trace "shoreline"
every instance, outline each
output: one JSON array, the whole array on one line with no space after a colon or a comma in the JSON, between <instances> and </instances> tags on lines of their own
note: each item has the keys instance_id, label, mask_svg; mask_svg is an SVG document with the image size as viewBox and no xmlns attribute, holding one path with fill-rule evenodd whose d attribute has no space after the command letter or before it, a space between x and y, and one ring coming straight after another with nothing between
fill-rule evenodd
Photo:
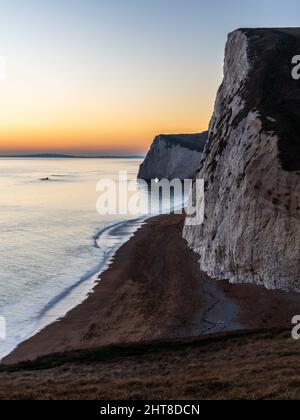
<instances>
[{"instance_id":1,"label":"shoreline","mask_svg":"<svg viewBox=\"0 0 300 420\"><path fill-rule=\"evenodd\" d=\"M178 339L225 331L274 327L290 328L292 318L300 306L300 295L278 291L270 291L258 286L250 285L233 285L225 281L213 281L200 271L198 265L198 256L189 249L186 242L181 236L184 218L182 215L165 215L151 218L145 221L130 239L118 249L106 271L102 273L96 286L84 302L74 308L62 319L48 326L28 340L22 343L10 354L1 361L5 364L13 364L54 353L85 349L89 349L118 344Z\"/></svg>"},{"instance_id":2,"label":"shoreline","mask_svg":"<svg viewBox=\"0 0 300 420\"><path fill-rule=\"evenodd\" d=\"M108 269L116 252L128 241L141 226L146 218L142 216L138 218L120 221L117 221L97 230L90 238L94 242L93 246L105 250L102 257L97 264L92 265L86 272L71 285L54 295L44 307L40 311L39 316L35 321L35 326L29 334L20 341L16 341L9 351L5 355L1 355L0 361L10 354L20 345L24 342L29 340L44 329L62 319L72 310L83 303L94 289L98 282L99 277Z\"/></svg>"}]
</instances>

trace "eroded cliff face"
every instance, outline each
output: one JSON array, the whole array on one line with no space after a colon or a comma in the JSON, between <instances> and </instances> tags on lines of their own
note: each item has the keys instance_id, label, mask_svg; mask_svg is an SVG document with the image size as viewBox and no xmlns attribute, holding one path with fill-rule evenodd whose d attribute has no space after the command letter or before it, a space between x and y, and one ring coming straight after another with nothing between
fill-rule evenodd
<instances>
[{"instance_id":1,"label":"eroded cliff face","mask_svg":"<svg viewBox=\"0 0 300 420\"><path fill-rule=\"evenodd\" d=\"M145 159L140 168L138 178L150 181L153 179L167 179L171 180L176 179L193 179L200 166L200 163L204 147L208 137L208 132L204 132L204 133L192 135L161 135L156 137Z\"/></svg>"},{"instance_id":2,"label":"eroded cliff face","mask_svg":"<svg viewBox=\"0 0 300 420\"><path fill-rule=\"evenodd\" d=\"M184 236L192 249L200 255L200 268L216 279L227 279L238 283L245 282L261 284L269 288L277 288L300 291L300 83L292 78L291 58L300 52L300 29L268 29L237 30L229 35L225 53L224 79L217 96L214 113L211 121L208 141L197 177L205 180L205 223L200 226L188 226L188 219L184 231Z\"/></svg>"}]
</instances>

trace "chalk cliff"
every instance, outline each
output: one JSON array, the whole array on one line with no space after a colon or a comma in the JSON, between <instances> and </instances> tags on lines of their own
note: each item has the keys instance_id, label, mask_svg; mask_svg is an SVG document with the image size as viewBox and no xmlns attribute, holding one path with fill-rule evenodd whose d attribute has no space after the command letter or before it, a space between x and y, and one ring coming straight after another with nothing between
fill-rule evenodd
<instances>
[{"instance_id":1,"label":"chalk cliff","mask_svg":"<svg viewBox=\"0 0 300 420\"><path fill-rule=\"evenodd\" d=\"M205 180L205 220L202 226L188 226L190 222L187 218L184 234L191 248L199 254L201 269L216 279L226 279L238 283L245 282L261 284L266 287L300 291L300 83L292 78L292 57L300 53L300 29L241 29L229 34L225 55L224 79L217 95L214 112L210 125L208 140L197 177Z\"/></svg>"},{"instance_id":2,"label":"chalk cliff","mask_svg":"<svg viewBox=\"0 0 300 420\"><path fill-rule=\"evenodd\" d=\"M184 135L160 135L156 137L145 159L140 168L138 178L150 181L153 179L167 179L171 180L176 179L190 179L194 177L199 168L202 154L208 135L208 131L200 134Z\"/></svg>"}]
</instances>

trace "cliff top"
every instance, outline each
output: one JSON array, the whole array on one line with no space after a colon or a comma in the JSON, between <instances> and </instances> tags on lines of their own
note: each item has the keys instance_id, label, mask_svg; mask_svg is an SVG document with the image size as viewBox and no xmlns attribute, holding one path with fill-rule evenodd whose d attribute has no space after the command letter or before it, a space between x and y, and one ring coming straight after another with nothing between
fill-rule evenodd
<instances>
[{"instance_id":1,"label":"cliff top","mask_svg":"<svg viewBox=\"0 0 300 420\"><path fill-rule=\"evenodd\" d=\"M280 32L290 35L295 36L300 36L300 28L298 27L281 27L275 28L277 27L263 28L258 28L260 27L254 28L244 28L242 27L230 33L234 33L238 31L241 31L250 35L255 35L255 33L260 32L260 33L265 32L265 33Z\"/></svg>"},{"instance_id":2,"label":"cliff top","mask_svg":"<svg viewBox=\"0 0 300 420\"><path fill-rule=\"evenodd\" d=\"M300 171L300 82L292 77L292 58L300 54L300 28L241 28L229 34L229 40L233 40L235 35L242 33L247 37L247 49L246 53L250 67L246 78L241 84L239 93L245 105L235 120L235 125L248 115L251 110L259 111L265 132L273 132L278 135L279 139L278 147L279 151L279 158L283 169L287 171ZM227 49L227 72L238 51L232 48Z\"/></svg>"},{"instance_id":3,"label":"cliff top","mask_svg":"<svg viewBox=\"0 0 300 420\"><path fill-rule=\"evenodd\" d=\"M188 148L188 149L197 151L202 152L205 146L208 136L208 131L197 134L173 134L169 135L161 134L155 138L155 142L159 142L162 141L166 142L168 147L172 147L177 146Z\"/></svg>"}]
</instances>

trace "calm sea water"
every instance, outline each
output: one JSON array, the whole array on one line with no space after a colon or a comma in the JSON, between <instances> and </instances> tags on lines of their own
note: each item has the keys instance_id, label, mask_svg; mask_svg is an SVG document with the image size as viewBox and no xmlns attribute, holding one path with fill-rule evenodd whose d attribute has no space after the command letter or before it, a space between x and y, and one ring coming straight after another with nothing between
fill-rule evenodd
<instances>
[{"instance_id":1,"label":"calm sea water","mask_svg":"<svg viewBox=\"0 0 300 420\"><path fill-rule=\"evenodd\" d=\"M117 179L119 171L128 171L130 179L136 179L140 159L78 159L74 160L32 159L0 159L0 195L1 199L0 214L0 315L7 318L7 339L0 342L0 358L12 351L20 342L31 336L43 327L64 315L73 307L84 299L93 286L98 273L106 267L109 260L119 246L125 242L140 225L140 221L125 223L131 217L117 216L100 216L96 210L96 201L99 195L96 191L96 183L102 178ZM49 181L41 180L50 177Z\"/></svg>"}]
</instances>

